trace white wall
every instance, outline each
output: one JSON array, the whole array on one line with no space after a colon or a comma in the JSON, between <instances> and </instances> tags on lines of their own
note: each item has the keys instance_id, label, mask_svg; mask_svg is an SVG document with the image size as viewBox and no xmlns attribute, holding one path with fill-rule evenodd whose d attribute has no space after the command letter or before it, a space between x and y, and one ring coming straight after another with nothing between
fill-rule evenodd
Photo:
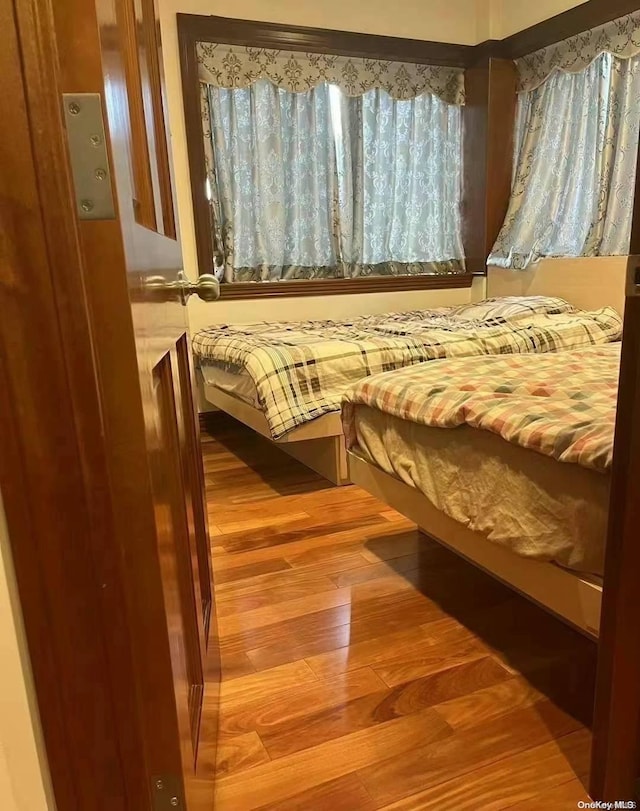
<instances>
[{"instance_id":1,"label":"white wall","mask_svg":"<svg viewBox=\"0 0 640 811\"><path fill-rule=\"evenodd\" d=\"M55 807L48 773L27 649L3 507L0 498L0 661L3 665L0 695L0 806L3 811L53 811Z\"/></svg>"},{"instance_id":2,"label":"white wall","mask_svg":"<svg viewBox=\"0 0 640 811\"><path fill-rule=\"evenodd\" d=\"M491 6L491 26L493 38L504 38L583 3L587 0L534 0L536 2L520 0L490 0Z\"/></svg>"}]
</instances>

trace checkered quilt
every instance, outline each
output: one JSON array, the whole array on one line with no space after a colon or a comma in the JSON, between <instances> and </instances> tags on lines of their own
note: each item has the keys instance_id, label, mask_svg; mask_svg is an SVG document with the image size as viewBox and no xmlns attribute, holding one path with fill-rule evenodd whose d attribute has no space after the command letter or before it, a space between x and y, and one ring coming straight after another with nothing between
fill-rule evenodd
<instances>
[{"instance_id":1,"label":"checkered quilt","mask_svg":"<svg viewBox=\"0 0 640 811\"><path fill-rule=\"evenodd\" d=\"M357 446L355 414L357 404L363 404L404 420L435 427L453 428L464 424L495 433L510 442L566 462L605 472L611 467L621 343L611 343L582 349L526 357L521 355L477 357L423 364L389 374L372 376L353 387L346 393L342 411L347 447Z\"/></svg>"},{"instance_id":2,"label":"checkered quilt","mask_svg":"<svg viewBox=\"0 0 640 811\"><path fill-rule=\"evenodd\" d=\"M198 363L211 365L233 373L248 373L255 385L259 404L267 419L273 438L279 438L295 427L329 412L339 410L342 396L349 386L367 376L438 358L495 354L544 352L603 343L618 339L621 331L621 319L613 309L607 308L590 313L576 310L563 299L541 297L507 297L458 307L358 317L350 320L267 323L218 326L199 331L193 338L193 349Z\"/></svg>"}]
</instances>

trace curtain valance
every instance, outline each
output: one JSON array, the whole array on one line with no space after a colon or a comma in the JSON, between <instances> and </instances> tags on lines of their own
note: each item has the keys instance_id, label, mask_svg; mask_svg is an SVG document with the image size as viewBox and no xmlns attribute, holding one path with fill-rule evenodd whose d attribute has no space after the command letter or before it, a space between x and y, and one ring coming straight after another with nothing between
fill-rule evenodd
<instances>
[{"instance_id":1,"label":"curtain valance","mask_svg":"<svg viewBox=\"0 0 640 811\"><path fill-rule=\"evenodd\" d=\"M640 10L627 15L532 53L516 61L518 72L518 92L530 91L536 88L555 71L574 73L582 71L603 53L610 53L619 58L630 58L640 54Z\"/></svg>"},{"instance_id":2,"label":"curtain valance","mask_svg":"<svg viewBox=\"0 0 640 811\"><path fill-rule=\"evenodd\" d=\"M256 48L199 41L196 46L200 82L222 88L246 88L259 79L267 79L277 86L293 92L305 92L324 82L337 85L349 96L358 96L374 88L384 89L394 99L410 99L425 93L431 93L449 104L464 105L464 72L462 68L448 67L310 52Z\"/></svg>"}]
</instances>

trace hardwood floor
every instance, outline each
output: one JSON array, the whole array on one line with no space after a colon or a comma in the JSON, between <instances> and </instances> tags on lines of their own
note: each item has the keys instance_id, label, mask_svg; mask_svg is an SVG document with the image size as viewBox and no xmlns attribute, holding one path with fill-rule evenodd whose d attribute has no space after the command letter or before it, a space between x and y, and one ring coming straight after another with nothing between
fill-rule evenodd
<instances>
[{"instance_id":1,"label":"hardwood floor","mask_svg":"<svg viewBox=\"0 0 640 811\"><path fill-rule=\"evenodd\" d=\"M407 520L354 486L336 488L233 420L217 414L202 436L223 672L217 760L217 811L326 811L449 809L571 809L587 797L583 783L588 767L596 645L422 535Z\"/></svg>"}]
</instances>

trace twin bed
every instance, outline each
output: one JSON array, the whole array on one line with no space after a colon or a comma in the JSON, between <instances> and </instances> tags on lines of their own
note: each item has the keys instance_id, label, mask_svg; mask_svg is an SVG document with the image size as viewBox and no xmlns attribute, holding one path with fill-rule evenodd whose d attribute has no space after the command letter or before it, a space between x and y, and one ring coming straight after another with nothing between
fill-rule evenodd
<instances>
[{"instance_id":1,"label":"twin bed","mask_svg":"<svg viewBox=\"0 0 640 811\"><path fill-rule=\"evenodd\" d=\"M422 530L589 634L598 632L622 318L612 307L585 313L561 299L538 296L503 298L460 307L360 318L349 321L219 327L203 330L194 337L194 348L208 400L240 419L338 483L351 480L415 521Z\"/></svg>"},{"instance_id":2,"label":"twin bed","mask_svg":"<svg viewBox=\"0 0 640 811\"><path fill-rule=\"evenodd\" d=\"M619 342L540 355L470 358L425 365L363 380L345 395L343 417L352 480L416 522L422 530L592 636L598 634L620 351Z\"/></svg>"}]
</instances>

